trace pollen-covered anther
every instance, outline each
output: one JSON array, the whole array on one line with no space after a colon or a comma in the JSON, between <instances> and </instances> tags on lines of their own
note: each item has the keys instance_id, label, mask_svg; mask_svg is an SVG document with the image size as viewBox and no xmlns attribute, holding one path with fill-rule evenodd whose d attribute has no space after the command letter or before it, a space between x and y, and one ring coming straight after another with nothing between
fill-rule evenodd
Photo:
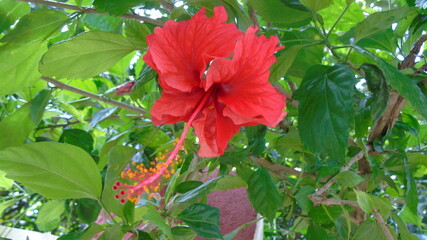
<instances>
[{"instance_id":1,"label":"pollen-covered anther","mask_svg":"<svg viewBox=\"0 0 427 240\"><path fill-rule=\"evenodd\" d=\"M133 202L138 201L142 194L148 194L148 199L152 199L152 197L159 198L161 197L156 193L160 190L160 182L161 178L170 178L175 172L175 168L182 160L178 153L179 151L185 149L181 146L183 142L176 139L174 143L175 147L171 153L159 153L155 160L147 164L132 162L131 167L121 173L123 179L134 181L133 183L127 184L116 182L113 187L114 190L120 190L120 194L116 194L115 198L120 200L121 203L125 203L126 199ZM166 158L167 156L167 161L163 162Z\"/></svg>"}]
</instances>

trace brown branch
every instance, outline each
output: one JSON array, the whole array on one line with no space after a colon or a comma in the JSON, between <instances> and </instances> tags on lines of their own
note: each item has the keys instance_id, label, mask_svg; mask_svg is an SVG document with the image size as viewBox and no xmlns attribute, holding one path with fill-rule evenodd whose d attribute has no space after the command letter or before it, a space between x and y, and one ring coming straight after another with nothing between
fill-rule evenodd
<instances>
[{"instance_id":1,"label":"brown branch","mask_svg":"<svg viewBox=\"0 0 427 240\"><path fill-rule=\"evenodd\" d=\"M313 203L316 203L315 200L318 200L320 196L323 200L323 194L336 182L336 178L332 178L325 184L320 188L313 194L312 194L307 197L313 201ZM340 172L344 172L349 170L351 167L353 165L364 157L364 151L361 151L357 154L343 167L342 168Z\"/></svg>"},{"instance_id":2,"label":"brown branch","mask_svg":"<svg viewBox=\"0 0 427 240\"><path fill-rule=\"evenodd\" d=\"M120 108L135 112L144 116L146 112L142 109L128 104L103 97L84 90L74 87L59 81L53 79L48 77L42 77L41 79L52 84L61 89L73 92L89 98L97 100L105 103L111 105L116 106Z\"/></svg>"},{"instance_id":3,"label":"brown branch","mask_svg":"<svg viewBox=\"0 0 427 240\"><path fill-rule=\"evenodd\" d=\"M74 5L63 3L50 1L40 0L18 0L16 1L28 2L50 6L60 8L78 11L83 13L90 14L94 14L109 15L106 13L104 13L92 8L81 7ZM125 15L117 16L122 18L136 20L154 24L154 25L163 26L164 22L163 21L142 16L133 14L123 14Z\"/></svg>"},{"instance_id":4,"label":"brown branch","mask_svg":"<svg viewBox=\"0 0 427 240\"><path fill-rule=\"evenodd\" d=\"M412 49L409 54L405 57L404 61L400 64L399 65L399 69L411 68L414 67L415 63L415 60L419 53L421 48L425 41L427 41L427 35L424 35L420 37L414 45Z\"/></svg>"},{"instance_id":5,"label":"brown branch","mask_svg":"<svg viewBox=\"0 0 427 240\"><path fill-rule=\"evenodd\" d=\"M341 206L345 206L345 205L354 207L355 208L359 208L359 204L355 201L349 200L343 200L332 198L327 198L323 196L320 196L316 197L315 201L313 201L313 204L316 206L320 205L333 206L337 205Z\"/></svg>"},{"instance_id":6,"label":"brown branch","mask_svg":"<svg viewBox=\"0 0 427 240\"><path fill-rule=\"evenodd\" d=\"M79 121L67 121L67 123L59 124L55 124L42 126L35 129L36 131L39 130L48 129L52 129L66 127L70 125L78 124L82 122ZM112 115L102 120L116 119L121 118L124 116ZM140 118L143 116L139 115L127 115L124 117L135 118ZM85 121L89 122L93 120L91 119L86 119Z\"/></svg>"},{"instance_id":7,"label":"brown branch","mask_svg":"<svg viewBox=\"0 0 427 240\"><path fill-rule=\"evenodd\" d=\"M420 74L425 71L427 71L427 64L425 64L423 65L413 73L413 76L416 76Z\"/></svg>"},{"instance_id":8,"label":"brown branch","mask_svg":"<svg viewBox=\"0 0 427 240\"><path fill-rule=\"evenodd\" d=\"M287 175L301 176L301 172L292 168L281 165L278 165L271 162L263 158L261 158L253 156L249 156L249 159L258 165L264 167L270 172L276 176L280 178L285 180L288 178ZM309 176L313 178L314 180L315 176L307 173L302 173L302 176Z\"/></svg>"},{"instance_id":9,"label":"brown branch","mask_svg":"<svg viewBox=\"0 0 427 240\"><path fill-rule=\"evenodd\" d=\"M395 91L391 91L389 101L386 109L384 113L377 122L373 128L370 134L368 142L371 145L376 138L383 136L387 133L387 131L393 127L396 121L399 116L401 111L407 102L408 101ZM407 68L411 68L415 66L415 60L419 53L424 42L427 41L427 35L422 35L417 41L410 52L405 58L401 64L399 64L398 69L401 70Z\"/></svg>"},{"instance_id":10,"label":"brown branch","mask_svg":"<svg viewBox=\"0 0 427 240\"><path fill-rule=\"evenodd\" d=\"M394 239L388 227L387 228L387 224L383 218L380 213L376 212L374 212L373 215L376 220L379 224L381 228L387 239L388 240L394 240Z\"/></svg>"}]
</instances>

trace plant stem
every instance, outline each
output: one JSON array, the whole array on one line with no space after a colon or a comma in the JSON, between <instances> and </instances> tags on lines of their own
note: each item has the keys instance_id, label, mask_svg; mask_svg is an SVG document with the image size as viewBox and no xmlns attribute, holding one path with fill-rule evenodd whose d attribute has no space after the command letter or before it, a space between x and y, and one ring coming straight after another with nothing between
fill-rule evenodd
<instances>
[{"instance_id":1,"label":"plant stem","mask_svg":"<svg viewBox=\"0 0 427 240\"><path fill-rule=\"evenodd\" d=\"M28 2L50 6L66 9L74 10L89 14L94 14L109 15L106 13L104 13L92 8L79 7L79 6L63 3L50 1L40 0L18 0L16 1ZM163 21L142 16L133 14L125 14L120 16L118 16L122 18L136 20L145 22L160 26L161 26L165 25Z\"/></svg>"},{"instance_id":2,"label":"plant stem","mask_svg":"<svg viewBox=\"0 0 427 240\"><path fill-rule=\"evenodd\" d=\"M74 87L64 83L51 78L46 77L42 77L41 79L52 84L61 89L69 91L74 92L83 96L91 98L105 103L108 104L137 113L143 115L145 115L146 111L142 109L128 104L103 97L84 90Z\"/></svg>"},{"instance_id":3,"label":"plant stem","mask_svg":"<svg viewBox=\"0 0 427 240\"><path fill-rule=\"evenodd\" d=\"M333 25L330 29L326 35L327 40L328 39L330 34L334 29L337 25L343 16L349 8L351 4L350 2L349 4L347 4L343 11L341 13L338 17L336 21L335 21Z\"/></svg>"},{"instance_id":4,"label":"plant stem","mask_svg":"<svg viewBox=\"0 0 427 240\"><path fill-rule=\"evenodd\" d=\"M101 199L97 199L98 202L102 208L107 214L113 222L115 224L117 224L117 222L111 214L107 209L103 203L102 203Z\"/></svg>"}]
</instances>

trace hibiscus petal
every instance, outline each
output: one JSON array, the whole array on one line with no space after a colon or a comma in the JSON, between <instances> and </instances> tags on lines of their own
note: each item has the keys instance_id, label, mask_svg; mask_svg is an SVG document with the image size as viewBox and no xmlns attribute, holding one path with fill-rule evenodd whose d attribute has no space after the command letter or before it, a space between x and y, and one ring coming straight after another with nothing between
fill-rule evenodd
<instances>
[{"instance_id":1,"label":"hibiscus petal","mask_svg":"<svg viewBox=\"0 0 427 240\"><path fill-rule=\"evenodd\" d=\"M225 104L224 115L231 118L236 125L250 125L263 124L269 126L274 126L283 119L286 114L283 110L286 106L285 101L285 96L280 94L268 81L269 75L269 68L275 61L274 52L282 48L277 46L279 40L274 36L268 39L264 36L256 37L256 27L250 27L244 37L237 42L233 59L223 59L215 60L211 65L207 75L207 85L211 85L215 83L218 89L217 91L218 101Z\"/></svg>"},{"instance_id":2,"label":"hibiscus petal","mask_svg":"<svg viewBox=\"0 0 427 240\"><path fill-rule=\"evenodd\" d=\"M222 58L229 57L233 51L237 40L242 34L234 24L224 24L228 17L223 6L214 8L214 16L210 18L205 15L206 10L202 9L189 20L180 22L168 21L162 28L156 27L154 33L147 37L149 48L147 53L143 59L145 62L159 73L159 81L162 88L168 90L172 90L184 92L189 92L196 88L205 86L200 80L206 69L206 65L215 58Z\"/></svg>"},{"instance_id":3,"label":"hibiscus petal","mask_svg":"<svg viewBox=\"0 0 427 240\"><path fill-rule=\"evenodd\" d=\"M152 118L153 124L157 125L168 124L172 124L181 121L188 121L194 110L202 98L204 93L203 89L198 89L194 91L189 93L182 93L164 90L160 99L155 102L150 112Z\"/></svg>"},{"instance_id":4,"label":"hibiscus petal","mask_svg":"<svg viewBox=\"0 0 427 240\"><path fill-rule=\"evenodd\" d=\"M204 109L201 115L198 119L193 122L192 126L194 127L200 143L199 156L202 157L215 157L223 154L227 146L230 139L240 130L240 126L233 123L231 119L222 115L223 107L222 105L217 103L214 108L210 107Z\"/></svg>"}]
</instances>

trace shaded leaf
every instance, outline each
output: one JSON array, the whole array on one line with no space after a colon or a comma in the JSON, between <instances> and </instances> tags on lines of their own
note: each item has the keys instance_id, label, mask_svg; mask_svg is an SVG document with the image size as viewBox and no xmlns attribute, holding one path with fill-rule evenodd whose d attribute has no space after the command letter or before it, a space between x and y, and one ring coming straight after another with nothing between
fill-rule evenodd
<instances>
[{"instance_id":1,"label":"shaded leaf","mask_svg":"<svg viewBox=\"0 0 427 240\"><path fill-rule=\"evenodd\" d=\"M28 2L21 2L13 0L3 0L1 1L0 2L0 33L7 29L18 19L26 14L30 12L31 8Z\"/></svg>"},{"instance_id":2,"label":"shaded leaf","mask_svg":"<svg viewBox=\"0 0 427 240\"><path fill-rule=\"evenodd\" d=\"M365 180L364 178L360 176L356 173L351 171L343 171L345 172L340 172L335 178L338 182L340 184L345 188L348 187L354 187L358 185Z\"/></svg>"},{"instance_id":3,"label":"shaded leaf","mask_svg":"<svg viewBox=\"0 0 427 240\"><path fill-rule=\"evenodd\" d=\"M248 196L251 203L255 210L259 213L264 216L271 222L275 217L276 212L282 204L282 199L268 171L264 168L260 168L250 176L247 182L248 184Z\"/></svg>"},{"instance_id":4,"label":"shaded leaf","mask_svg":"<svg viewBox=\"0 0 427 240\"><path fill-rule=\"evenodd\" d=\"M43 114L48 103L51 95L51 92L47 90L43 90L37 94L32 103L30 109L30 115L31 119L35 125L38 125L41 120L42 120Z\"/></svg>"},{"instance_id":5,"label":"shaded leaf","mask_svg":"<svg viewBox=\"0 0 427 240\"><path fill-rule=\"evenodd\" d=\"M35 126L32 120L31 122L30 111L30 104L26 104L18 109L11 115L4 119L0 121L0 150L12 146L18 146L24 143L27 138Z\"/></svg>"},{"instance_id":6,"label":"shaded leaf","mask_svg":"<svg viewBox=\"0 0 427 240\"><path fill-rule=\"evenodd\" d=\"M59 140L59 142L66 143L76 146L80 147L81 148L87 152L90 153L92 152L93 148L94 141L92 135L85 131L80 129L65 129L62 134Z\"/></svg>"},{"instance_id":7,"label":"shaded leaf","mask_svg":"<svg viewBox=\"0 0 427 240\"><path fill-rule=\"evenodd\" d=\"M222 235L219 228L220 222L220 214L219 209L205 204L197 203L190 206L180 213L178 214L177 218L181 220L185 223L192 229L201 237L206 238L218 238L223 239Z\"/></svg>"},{"instance_id":8,"label":"shaded leaf","mask_svg":"<svg viewBox=\"0 0 427 240\"><path fill-rule=\"evenodd\" d=\"M146 1L144 0L129 0L125 1L119 0L95 0L93 3L96 9L116 16L122 15L128 12L128 10Z\"/></svg>"},{"instance_id":9,"label":"shaded leaf","mask_svg":"<svg viewBox=\"0 0 427 240\"><path fill-rule=\"evenodd\" d=\"M336 160L343 160L348 143L348 132L353 121L354 109L354 90L355 78L351 69L344 65L327 66L315 65L309 69L294 97L300 100L298 117L299 121L299 130L302 141L307 149L324 157L329 156Z\"/></svg>"},{"instance_id":10,"label":"shaded leaf","mask_svg":"<svg viewBox=\"0 0 427 240\"><path fill-rule=\"evenodd\" d=\"M217 182L221 177L217 177L217 178L212 179L193 189L179 196L175 199L175 202L179 203L190 202L194 202L198 200L200 198L205 196L211 192L215 186Z\"/></svg>"},{"instance_id":11,"label":"shaded leaf","mask_svg":"<svg viewBox=\"0 0 427 240\"><path fill-rule=\"evenodd\" d=\"M311 9L311 10L316 12L320 10L328 7L332 4L333 0L300 0L301 3L305 6Z\"/></svg>"},{"instance_id":12,"label":"shaded leaf","mask_svg":"<svg viewBox=\"0 0 427 240\"><path fill-rule=\"evenodd\" d=\"M306 11L296 10L298 9L291 8L286 5L279 0L266 0L262 1L256 0L249 0L249 4L255 9L256 9L258 14L263 17L264 20L272 22L282 26L293 27L299 27L305 25L309 23L311 19L311 13Z\"/></svg>"},{"instance_id":13,"label":"shaded leaf","mask_svg":"<svg viewBox=\"0 0 427 240\"><path fill-rule=\"evenodd\" d=\"M60 223L61 219L61 215L65 209L64 201L56 200L52 200L43 204L38 214L37 218L35 222L39 230L44 231L50 231L58 227Z\"/></svg>"},{"instance_id":14,"label":"shaded leaf","mask_svg":"<svg viewBox=\"0 0 427 240\"><path fill-rule=\"evenodd\" d=\"M271 66L270 71L271 72L269 80L272 84L276 82L287 73L290 68L294 62L294 61L298 55L299 51L305 46L301 45L297 45L291 47L284 52L283 53L283 54L278 57L276 62Z\"/></svg>"}]
</instances>

